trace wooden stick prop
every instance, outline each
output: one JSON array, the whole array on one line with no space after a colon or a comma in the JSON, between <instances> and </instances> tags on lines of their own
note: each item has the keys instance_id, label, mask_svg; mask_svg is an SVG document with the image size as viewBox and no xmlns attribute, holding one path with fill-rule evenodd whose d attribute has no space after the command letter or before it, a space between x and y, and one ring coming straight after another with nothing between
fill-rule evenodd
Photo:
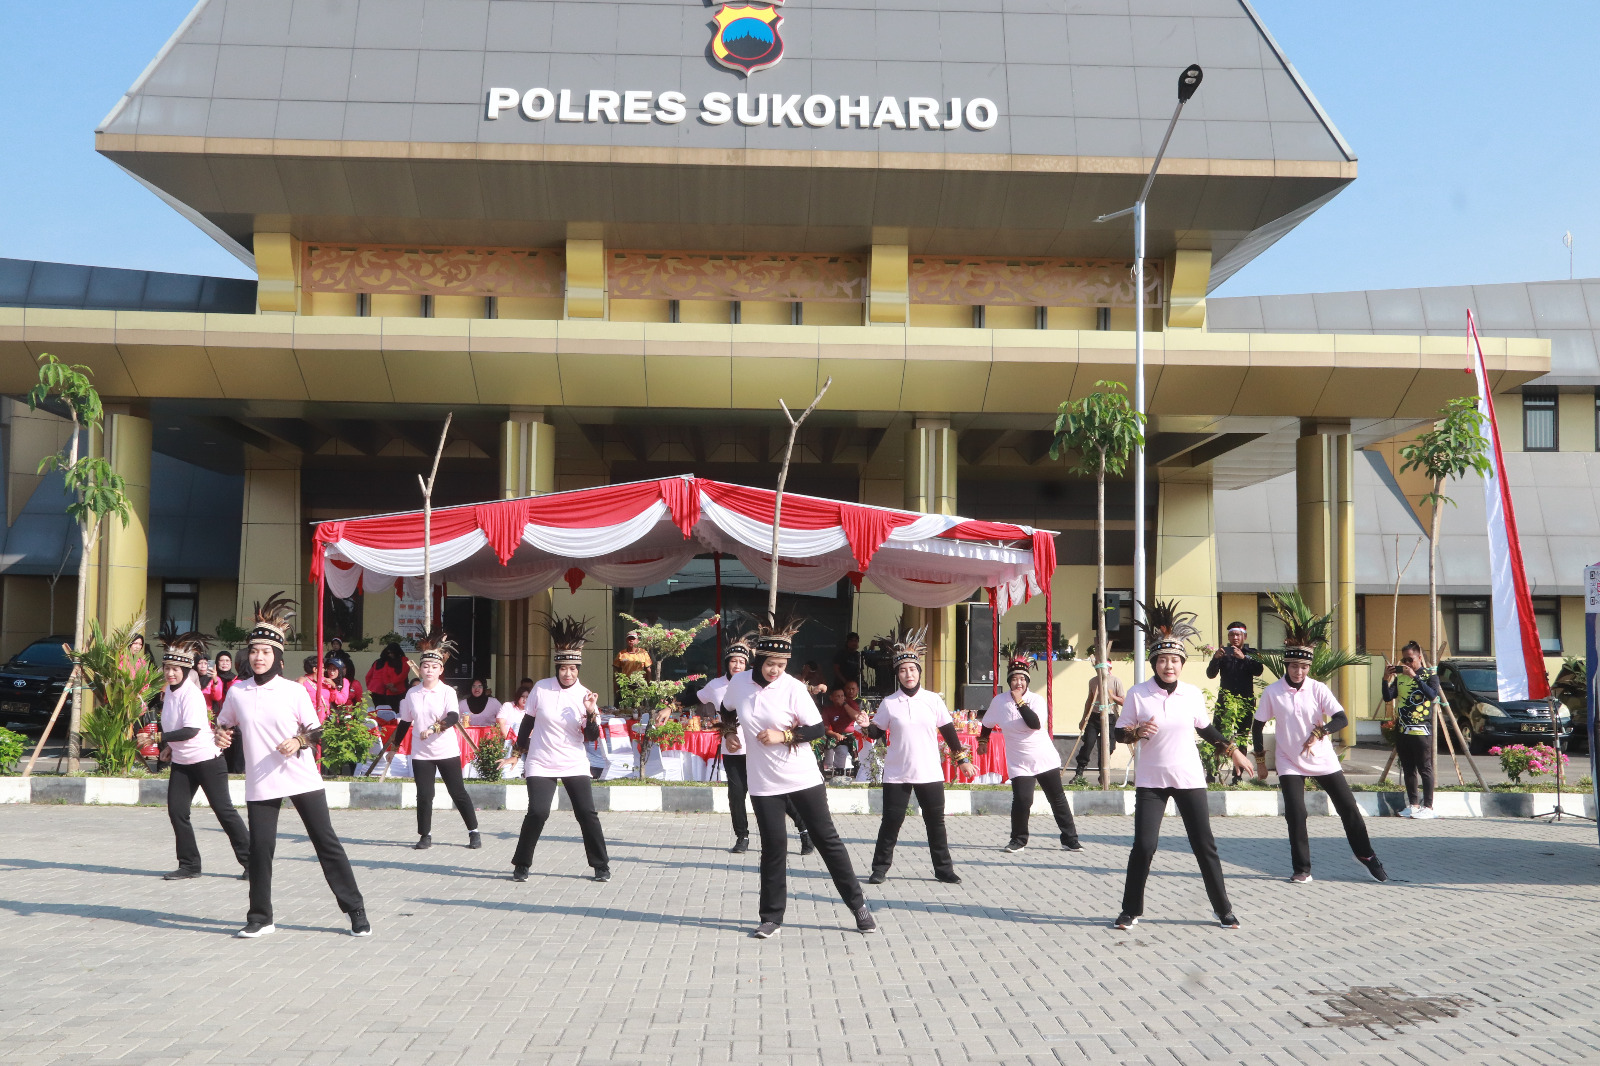
<instances>
[{"instance_id":1,"label":"wooden stick prop","mask_svg":"<svg viewBox=\"0 0 1600 1066\"><path fill-rule=\"evenodd\" d=\"M832 383L831 375L814 399L797 419L792 415L784 401L780 397L780 405L790 425L788 438L776 485L771 554L771 569L768 604L768 624L775 624L777 603L780 560L780 535L782 500L792 453L799 427L816 407Z\"/></svg>"},{"instance_id":2,"label":"wooden stick prop","mask_svg":"<svg viewBox=\"0 0 1600 1066\"><path fill-rule=\"evenodd\" d=\"M1403 575L1409 567L1422 543L1422 538L1418 537L1414 543L1413 549L1404 566L1398 568L1392 601L1391 634L1391 651L1385 662L1386 667L1397 660L1398 614L1398 597ZM1378 782L1380 785L1384 783L1396 759L1397 751L1392 749L1387 762ZM1395 557L1397 564L1400 537L1397 533L1395 537ZM1392 701L1382 701L1390 704L1393 712Z\"/></svg>"},{"instance_id":3,"label":"wooden stick prop","mask_svg":"<svg viewBox=\"0 0 1600 1066\"><path fill-rule=\"evenodd\" d=\"M67 678L60 696L22 775L25 778L30 776L42 749L48 738L73 687L76 678L79 672L79 666L75 663ZM63 645L64 649L70 653L70 647Z\"/></svg>"},{"instance_id":4,"label":"wooden stick prop","mask_svg":"<svg viewBox=\"0 0 1600 1066\"><path fill-rule=\"evenodd\" d=\"M424 540L423 551L424 571L423 576L426 622L424 626L424 634L434 627L434 602L431 578L431 497L439 464L453 417L453 412L447 414L428 478L424 480L419 473L418 478L422 490L424 505Z\"/></svg>"}]
</instances>

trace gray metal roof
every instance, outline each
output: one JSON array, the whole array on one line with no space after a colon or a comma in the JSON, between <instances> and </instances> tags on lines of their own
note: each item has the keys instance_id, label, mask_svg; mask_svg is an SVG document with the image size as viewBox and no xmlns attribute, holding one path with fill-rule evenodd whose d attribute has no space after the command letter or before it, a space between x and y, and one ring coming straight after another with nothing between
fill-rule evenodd
<instances>
[{"instance_id":1,"label":"gray metal roof","mask_svg":"<svg viewBox=\"0 0 1600 1066\"><path fill-rule=\"evenodd\" d=\"M108 133L346 141L547 143L720 148L732 147L1130 157L1153 156L1174 106L1177 73L1192 61L1203 64L1206 79L1172 140L1174 158L1349 162L1353 155L1244 0L812 0L782 9L783 60L748 80L713 63L708 53L715 5L689 0L203 0L99 129ZM1003 118L987 132L712 125L690 120L678 124L570 123L483 118L486 90L493 87L682 90L694 104L707 91L993 99Z\"/></svg>"},{"instance_id":2,"label":"gray metal roof","mask_svg":"<svg viewBox=\"0 0 1600 1066\"><path fill-rule=\"evenodd\" d=\"M1207 300L1208 329L1214 332L1325 333L1465 336L1467 309L1473 310L1481 336L1542 337L1551 341L1551 372L1536 384L1581 387L1600 386L1600 279L1267 296L1215 298Z\"/></svg>"}]
</instances>

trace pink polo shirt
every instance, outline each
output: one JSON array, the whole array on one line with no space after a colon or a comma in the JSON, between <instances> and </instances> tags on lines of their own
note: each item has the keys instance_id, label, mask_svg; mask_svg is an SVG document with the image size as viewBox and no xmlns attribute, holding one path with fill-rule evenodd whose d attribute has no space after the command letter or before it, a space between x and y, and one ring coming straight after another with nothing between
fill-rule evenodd
<instances>
[{"instance_id":1,"label":"pink polo shirt","mask_svg":"<svg viewBox=\"0 0 1600 1066\"><path fill-rule=\"evenodd\" d=\"M1023 704L1036 714L1040 722L1040 728L1030 728L1021 715L1014 697L1007 690L994 697L982 720L983 727L1002 731L1004 739L1008 778L1032 777L1060 769L1062 765L1061 756L1044 726L1046 713L1043 700L1030 694L1023 697Z\"/></svg>"},{"instance_id":2,"label":"pink polo shirt","mask_svg":"<svg viewBox=\"0 0 1600 1066\"><path fill-rule=\"evenodd\" d=\"M173 764L190 765L214 759L222 755L215 742L204 694L198 686L187 678L175 688L170 687L164 692L161 711L161 729L165 734L191 727L199 728L198 735L188 740L168 742Z\"/></svg>"},{"instance_id":3,"label":"pink polo shirt","mask_svg":"<svg viewBox=\"0 0 1600 1066\"><path fill-rule=\"evenodd\" d=\"M431 692L419 684L412 687L402 700L399 711L400 720L411 723L412 758L427 761L440 761L460 758L460 745L457 731L453 728L446 729L430 737L423 738L423 734L450 713L458 711L459 700L453 688L442 683Z\"/></svg>"},{"instance_id":4,"label":"pink polo shirt","mask_svg":"<svg viewBox=\"0 0 1600 1066\"><path fill-rule=\"evenodd\" d=\"M568 688L562 688L557 678L546 678L536 683L527 700L527 713L535 717L524 766L526 777L546 777L589 776L589 764L583 732L586 715L583 699L591 692L578 681Z\"/></svg>"},{"instance_id":5,"label":"pink polo shirt","mask_svg":"<svg viewBox=\"0 0 1600 1066\"><path fill-rule=\"evenodd\" d=\"M1276 764L1279 774L1319 777L1339 772L1342 768L1330 737L1325 737L1313 744L1309 754L1302 754L1302 750L1312 731L1343 709L1324 682L1307 677L1297 692L1282 678L1267 686L1259 699L1255 720L1276 722Z\"/></svg>"},{"instance_id":6,"label":"pink polo shirt","mask_svg":"<svg viewBox=\"0 0 1600 1066\"><path fill-rule=\"evenodd\" d=\"M275 749L285 740L321 725L305 687L280 675L260 686L252 679L242 680L231 686L218 717L218 725L238 728L234 743L244 745L247 802L281 798L321 790L323 783L311 748L303 748L292 756L284 756Z\"/></svg>"},{"instance_id":7,"label":"pink polo shirt","mask_svg":"<svg viewBox=\"0 0 1600 1066\"><path fill-rule=\"evenodd\" d=\"M1146 722L1156 722L1156 734L1138 742L1136 788L1204 789L1206 785L1203 767L1199 757L1197 731L1211 724L1203 693L1198 687L1179 681L1170 696L1153 677L1130 687L1117 723L1120 729L1132 729Z\"/></svg>"}]
</instances>

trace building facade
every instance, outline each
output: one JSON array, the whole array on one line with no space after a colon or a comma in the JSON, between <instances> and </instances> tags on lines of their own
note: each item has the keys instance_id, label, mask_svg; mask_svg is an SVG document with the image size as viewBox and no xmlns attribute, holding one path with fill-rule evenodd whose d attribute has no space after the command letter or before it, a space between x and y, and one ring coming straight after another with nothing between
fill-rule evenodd
<instances>
[{"instance_id":1,"label":"building facade","mask_svg":"<svg viewBox=\"0 0 1600 1066\"><path fill-rule=\"evenodd\" d=\"M111 411L100 447L135 488L136 522L108 534L91 571L95 609L108 619L189 610L208 629L277 588L306 589L310 521L418 507L417 483L448 411L454 419L434 503L456 503L688 472L770 485L783 442L780 400L800 406L833 381L796 447L793 491L1058 529L1057 619L1064 640L1087 649L1093 617L1094 489L1047 458L1056 405L1134 375L1130 227L1094 219L1135 199L1176 103L1177 72L1198 61L1206 79L1180 120L1149 202L1147 283L1148 527L1135 532L1130 483L1110 486L1110 587L1131 589L1133 536L1147 540L1150 593L1193 607L1213 642L1226 588L1217 545L1219 483L1240 489L1297 470L1296 582L1355 634L1358 452L1411 431L1463 388L1460 333L1217 326L1208 293L1356 179L1356 157L1245 0L1094 0L1065 13L994 0L954 0L923 11L883 2L838 6L553 0L202 0L96 132L97 149L249 265L256 276L253 301L213 281L151 282L18 262L0 273L0 392L24 394L44 351L90 367ZM6 411L8 543L0 651L36 634L54 569L72 554L42 526L60 507L60 486L27 480L61 428L11 402ZM553 603L604 619L630 607L676 618L706 609L708 561L663 590L561 589L528 602L447 606L502 691L547 667L530 616ZM903 615L868 579L813 602L819 657L847 631L882 634ZM934 682L958 702L976 675L963 648L981 608L926 612L935 636ZM1551 371L1551 340L1515 329L1485 342L1495 387L1511 392ZM395 590L365 590L339 624L368 639L395 628ZM1056 663L1057 700L1080 703L1089 666ZM1044 619L1038 603L1007 616L1006 640ZM603 692L613 628L584 669ZM188 531L197 509L237 533Z\"/></svg>"}]
</instances>

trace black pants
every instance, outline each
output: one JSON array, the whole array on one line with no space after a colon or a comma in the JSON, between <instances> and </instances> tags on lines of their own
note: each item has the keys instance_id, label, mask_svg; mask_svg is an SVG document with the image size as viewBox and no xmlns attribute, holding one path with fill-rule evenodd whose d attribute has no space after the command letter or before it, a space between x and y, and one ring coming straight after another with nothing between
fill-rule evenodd
<instances>
[{"instance_id":1,"label":"black pants","mask_svg":"<svg viewBox=\"0 0 1600 1066\"><path fill-rule=\"evenodd\" d=\"M736 837L749 837L749 828L745 802L748 795L747 756L743 754L723 754L722 759L727 785L730 814ZM786 806L787 813L799 833L803 835L808 832L804 816L799 808L792 802Z\"/></svg>"},{"instance_id":2,"label":"black pants","mask_svg":"<svg viewBox=\"0 0 1600 1066\"><path fill-rule=\"evenodd\" d=\"M1374 854L1361 811L1342 771L1313 778L1327 795L1343 823L1349 845L1358 859L1370 858ZM1280 787L1290 841L1293 872L1309 874L1311 870L1310 844L1307 826L1303 775L1280 775Z\"/></svg>"},{"instance_id":3,"label":"black pants","mask_svg":"<svg viewBox=\"0 0 1600 1066\"><path fill-rule=\"evenodd\" d=\"M762 922L782 923L786 908L786 862L788 836L784 818L799 813L843 901L854 912L865 903L864 896L847 851L835 827L827 803L826 786L817 786L784 795L751 797L761 840L759 917Z\"/></svg>"},{"instance_id":4,"label":"black pants","mask_svg":"<svg viewBox=\"0 0 1600 1066\"><path fill-rule=\"evenodd\" d=\"M1173 799L1182 818L1191 848L1197 860L1212 908L1219 917L1231 914L1231 907L1226 892L1220 860L1210 825L1207 789L1141 788L1136 789L1135 832L1133 848L1130 854L1122 906L1122 913L1137 917L1143 914L1145 889L1151 863L1158 846L1161 826L1167 800Z\"/></svg>"},{"instance_id":5,"label":"black pants","mask_svg":"<svg viewBox=\"0 0 1600 1066\"><path fill-rule=\"evenodd\" d=\"M1097 708L1091 715L1084 729L1075 760L1075 772L1082 775L1091 758L1098 756L1101 727L1100 715ZM1115 751L1117 745L1116 734L1118 715L1112 712L1109 716L1110 728L1108 754Z\"/></svg>"},{"instance_id":6,"label":"black pants","mask_svg":"<svg viewBox=\"0 0 1600 1066\"><path fill-rule=\"evenodd\" d=\"M1048 799L1061 835L1061 842L1065 845L1078 844L1078 839L1074 819L1062 784L1060 768L1034 776L1015 777L1011 779L1013 798L1011 814L1011 840L1018 843L1026 843L1029 838L1029 818L1031 813L1036 783Z\"/></svg>"},{"instance_id":7,"label":"black pants","mask_svg":"<svg viewBox=\"0 0 1600 1066\"><path fill-rule=\"evenodd\" d=\"M1408 805L1417 807L1419 778L1421 785L1421 807L1432 808L1435 782L1434 752L1430 735L1414 735L1400 734L1396 739L1397 756L1401 765Z\"/></svg>"},{"instance_id":8,"label":"black pants","mask_svg":"<svg viewBox=\"0 0 1600 1066\"><path fill-rule=\"evenodd\" d=\"M197 789L202 791L227 836L241 867L249 868L250 835L230 796L225 760L220 756L203 762L188 764L172 764L167 787L167 809L175 834L178 869L199 874L202 867L200 853L191 823L191 808L194 794Z\"/></svg>"},{"instance_id":9,"label":"black pants","mask_svg":"<svg viewBox=\"0 0 1600 1066\"><path fill-rule=\"evenodd\" d=\"M906 815L911 794L915 793L925 823L934 871L938 875L953 875L955 871L949 849L944 816L944 785L942 781L912 784L884 783L882 787L882 817L872 864L873 873L885 873L890 869L899 833Z\"/></svg>"},{"instance_id":10,"label":"black pants","mask_svg":"<svg viewBox=\"0 0 1600 1066\"><path fill-rule=\"evenodd\" d=\"M531 867L534 852L552 809L556 786L558 781L565 790L582 834L588 865L597 872L609 872L608 853L592 792L592 779L585 775L573 775L560 778L527 777L528 808L513 858L513 866Z\"/></svg>"},{"instance_id":11,"label":"black pants","mask_svg":"<svg viewBox=\"0 0 1600 1066\"><path fill-rule=\"evenodd\" d=\"M342 911L349 913L364 909L364 902L345 851L334 830L324 792L320 789L288 797L299 815L321 865L324 876ZM249 921L272 924L273 916L271 895L273 863L282 798L247 802L250 838L249 869Z\"/></svg>"},{"instance_id":12,"label":"black pants","mask_svg":"<svg viewBox=\"0 0 1600 1066\"><path fill-rule=\"evenodd\" d=\"M417 793L417 824L419 836L430 834L433 802L435 792L434 779L436 769L443 782L468 831L478 830L478 822L473 803L465 788L459 756L442 760L414 760L412 764Z\"/></svg>"}]
</instances>

